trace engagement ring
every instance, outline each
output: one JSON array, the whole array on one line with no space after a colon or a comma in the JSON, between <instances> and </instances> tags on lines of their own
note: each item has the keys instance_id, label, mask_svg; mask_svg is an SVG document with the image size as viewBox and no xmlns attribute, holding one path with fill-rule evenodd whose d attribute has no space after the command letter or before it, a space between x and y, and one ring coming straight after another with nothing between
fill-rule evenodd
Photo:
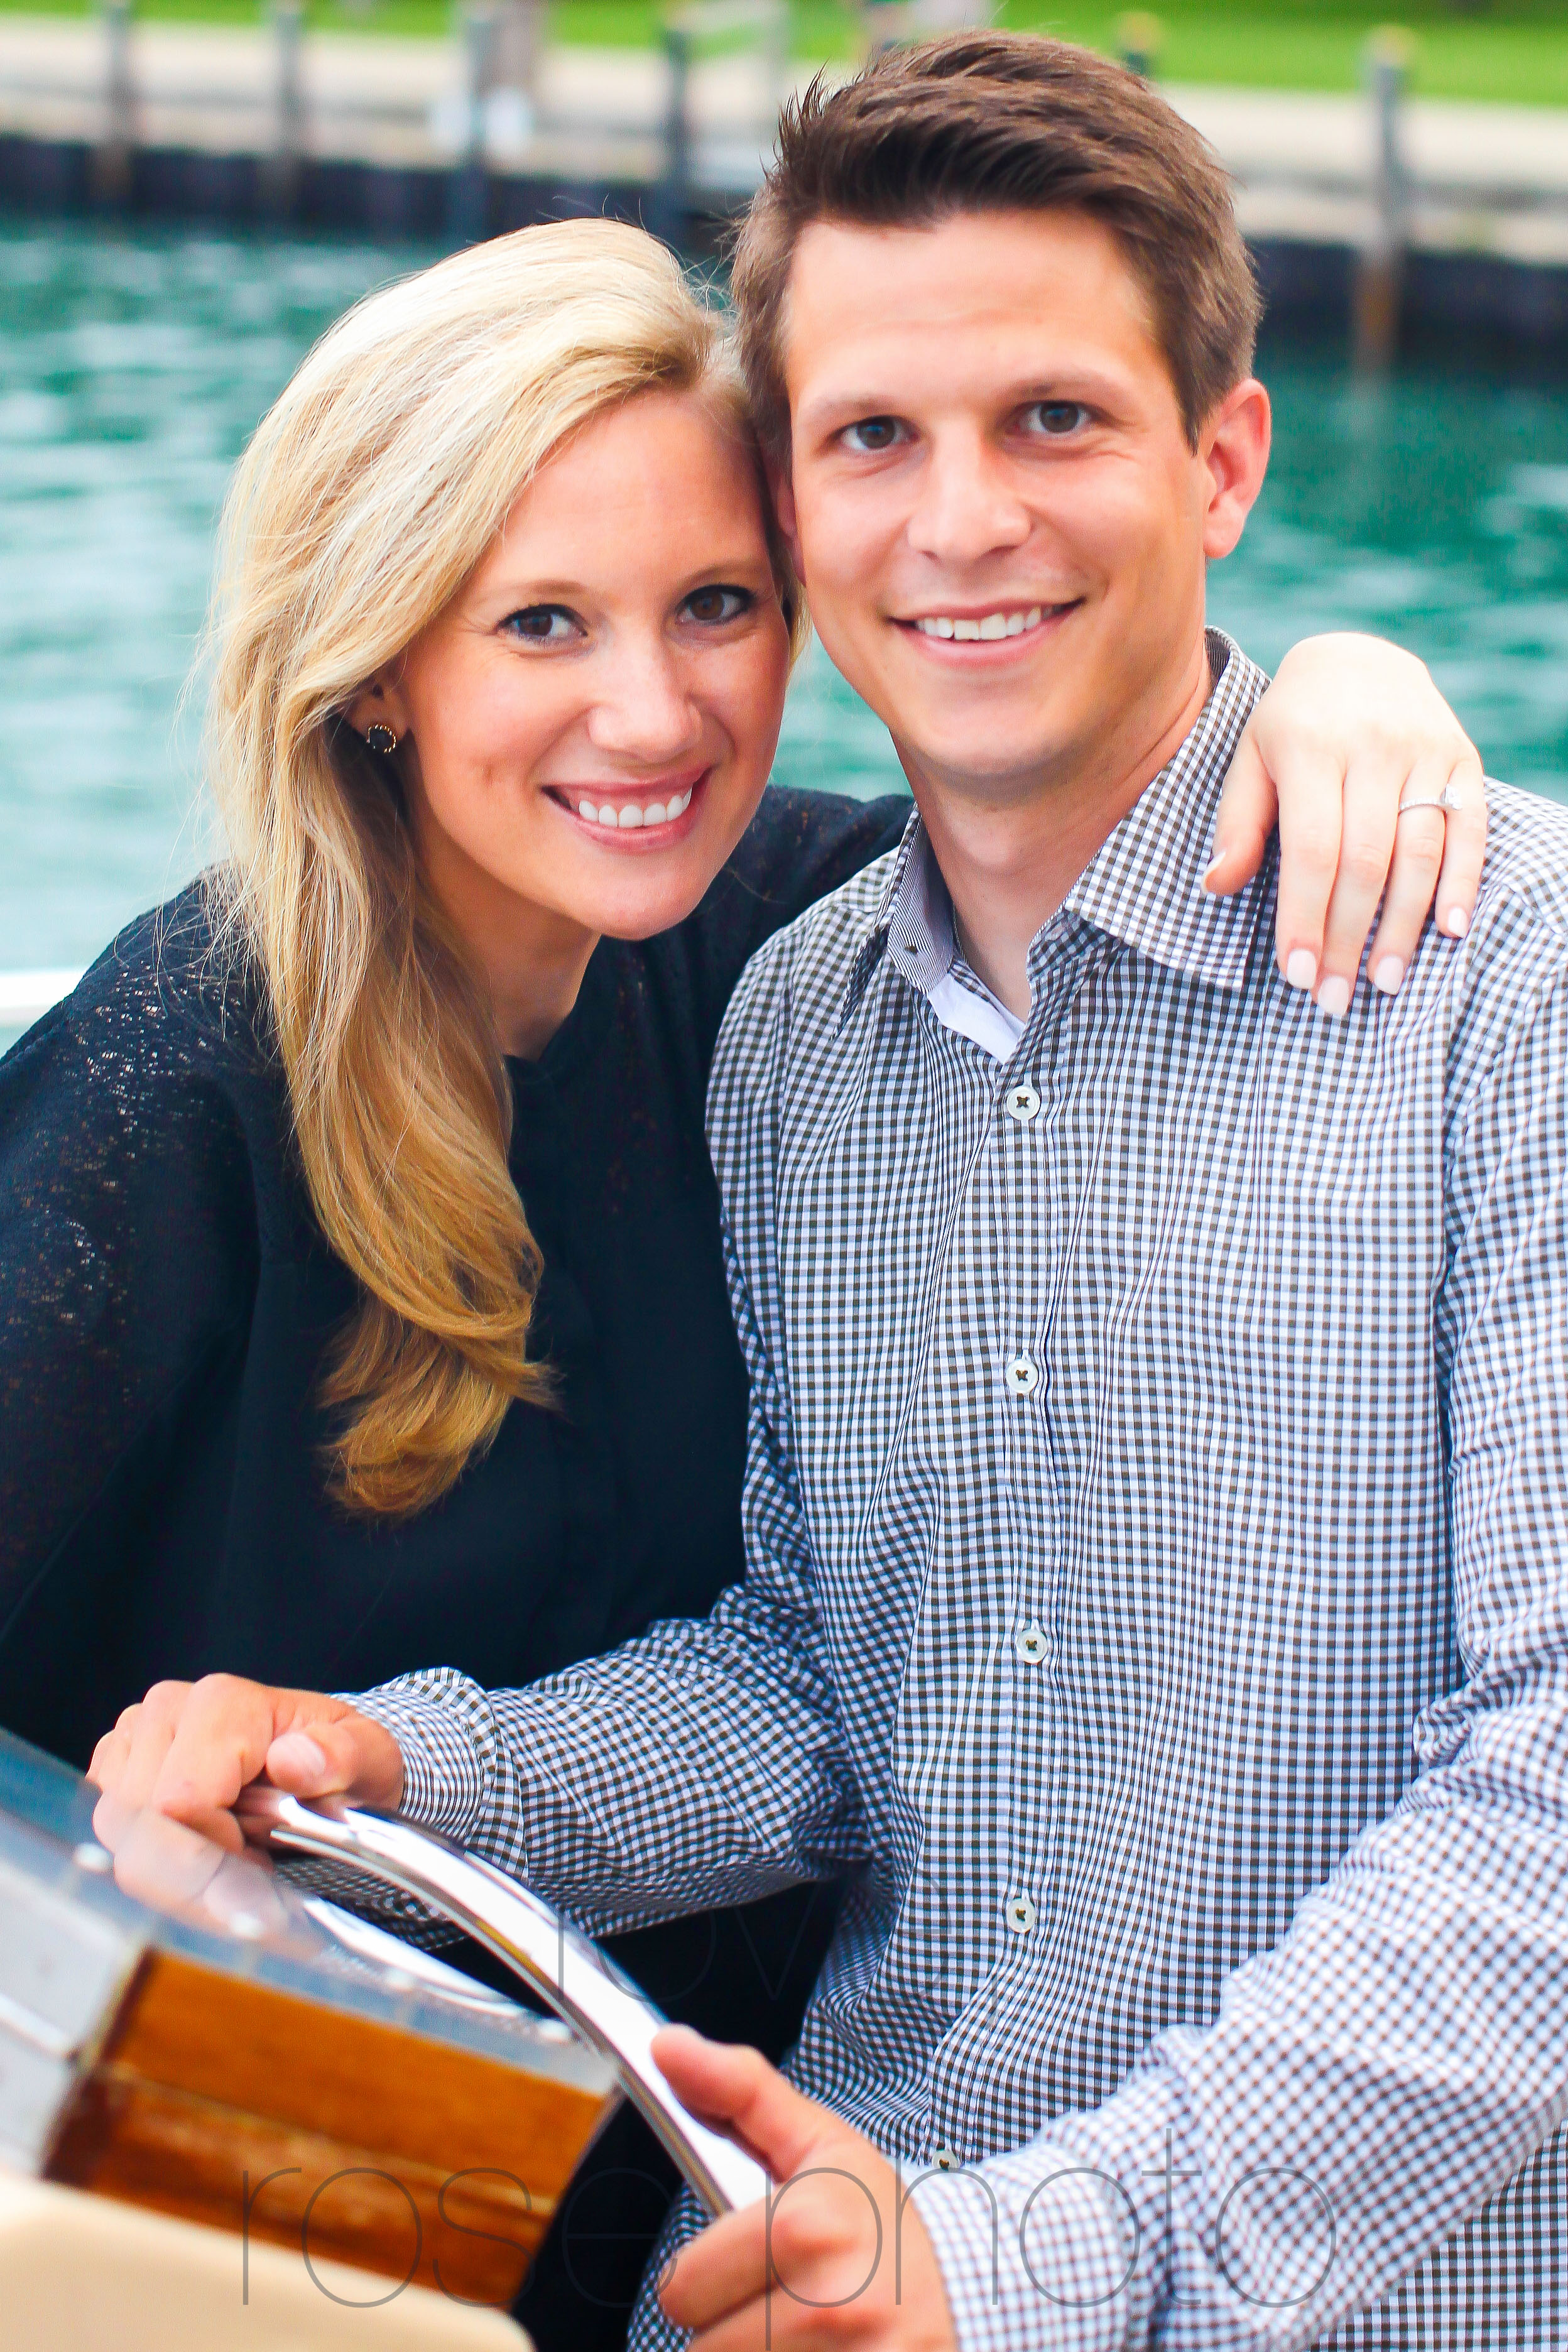
<instances>
[{"instance_id":1,"label":"engagement ring","mask_svg":"<svg viewBox=\"0 0 1568 2352\"><path fill-rule=\"evenodd\" d=\"M1450 783L1439 794L1409 798L1402 801L1398 812L1401 815L1410 810L1427 807L1437 807L1447 814L1457 813L1463 807L1462 794Z\"/></svg>"}]
</instances>

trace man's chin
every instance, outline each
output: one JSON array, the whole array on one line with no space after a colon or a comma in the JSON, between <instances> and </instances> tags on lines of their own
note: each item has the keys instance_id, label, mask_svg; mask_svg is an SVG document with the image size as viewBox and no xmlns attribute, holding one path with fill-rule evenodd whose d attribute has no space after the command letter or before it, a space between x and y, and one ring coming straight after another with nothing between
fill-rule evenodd
<instances>
[{"instance_id":1,"label":"man's chin","mask_svg":"<svg viewBox=\"0 0 1568 2352\"><path fill-rule=\"evenodd\" d=\"M923 775L940 789L979 803L1013 804L1037 795L1043 780L1059 772L1065 747L1058 734L1046 735L1037 725L1014 733L987 726L984 713L976 713L972 726L946 726L914 742L907 736L898 744L912 782Z\"/></svg>"}]
</instances>

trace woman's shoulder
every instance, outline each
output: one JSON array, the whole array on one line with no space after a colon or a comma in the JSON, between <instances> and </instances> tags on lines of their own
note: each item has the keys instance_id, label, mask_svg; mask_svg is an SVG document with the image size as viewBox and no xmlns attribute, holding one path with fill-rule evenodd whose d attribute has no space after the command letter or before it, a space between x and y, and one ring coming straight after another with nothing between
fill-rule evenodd
<instances>
[{"instance_id":1,"label":"woman's shoulder","mask_svg":"<svg viewBox=\"0 0 1568 2352\"><path fill-rule=\"evenodd\" d=\"M224 919L219 877L202 876L173 898L136 918L115 937L30 1037L52 1036L105 1075L110 1066L153 1087L173 1085L187 1073L202 1071L213 1076L261 1076L271 1056L263 997L249 960Z\"/></svg>"},{"instance_id":2,"label":"woman's shoulder","mask_svg":"<svg viewBox=\"0 0 1568 2352\"><path fill-rule=\"evenodd\" d=\"M243 1138L241 1157L272 1153L277 1135L280 1079L271 1050L262 996L245 957L229 941L211 877L205 877L121 930L78 982L0 1061L0 1159L38 1152L53 1131L65 1155L109 1165L119 1156L111 1138L135 1139L142 1153L161 1136L165 1149L201 1153L206 1129L222 1130L226 1158Z\"/></svg>"},{"instance_id":3,"label":"woman's shoulder","mask_svg":"<svg viewBox=\"0 0 1568 2352\"><path fill-rule=\"evenodd\" d=\"M717 1018L749 959L768 939L897 844L910 814L910 802L900 795L858 802L846 796L770 785L745 835L692 916L679 929L680 942L701 977Z\"/></svg>"},{"instance_id":4,"label":"woman's shoulder","mask_svg":"<svg viewBox=\"0 0 1568 2352\"><path fill-rule=\"evenodd\" d=\"M908 795L889 795L861 801L837 793L770 785L745 835L711 895L721 895L727 881L734 891L751 894L779 911L774 929L848 879L899 841L912 810Z\"/></svg>"}]
</instances>

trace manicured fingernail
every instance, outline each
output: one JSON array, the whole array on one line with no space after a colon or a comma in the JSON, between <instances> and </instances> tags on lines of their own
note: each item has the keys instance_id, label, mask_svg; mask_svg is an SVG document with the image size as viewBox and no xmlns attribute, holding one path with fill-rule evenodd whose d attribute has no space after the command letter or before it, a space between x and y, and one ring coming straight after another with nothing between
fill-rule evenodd
<instances>
[{"instance_id":1,"label":"manicured fingernail","mask_svg":"<svg viewBox=\"0 0 1568 2352\"><path fill-rule=\"evenodd\" d=\"M1228 853L1221 850L1213 856L1205 869L1203 877L1206 882L1224 863Z\"/></svg>"},{"instance_id":2,"label":"manicured fingernail","mask_svg":"<svg viewBox=\"0 0 1568 2352\"><path fill-rule=\"evenodd\" d=\"M1388 954L1380 960L1372 970L1371 977L1375 987L1381 992L1390 996L1397 992L1405 976L1405 965L1397 955Z\"/></svg>"},{"instance_id":3,"label":"manicured fingernail","mask_svg":"<svg viewBox=\"0 0 1568 2352\"><path fill-rule=\"evenodd\" d=\"M1331 975L1322 982L1315 1000L1319 1010L1334 1018L1342 1017L1348 1010L1351 992L1349 982L1342 975Z\"/></svg>"},{"instance_id":4,"label":"manicured fingernail","mask_svg":"<svg viewBox=\"0 0 1568 2352\"><path fill-rule=\"evenodd\" d=\"M320 1777L326 1773L327 1760L324 1751L306 1734L297 1732L281 1736L273 1742L268 1752L268 1765L280 1764L292 1774Z\"/></svg>"},{"instance_id":5,"label":"manicured fingernail","mask_svg":"<svg viewBox=\"0 0 1568 2352\"><path fill-rule=\"evenodd\" d=\"M1310 991L1315 982L1318 969L1316 957L1311 951L1304 949L1298 949L1289 954L1285 970L1285 976L1289 985L1299 989Z\"/></svg>"},{"instance_id":6,"label":"manicured fingernail","mask_svg":"<svg viewBox=\"0 0 1568 2352\"><path fill-rule=\"evenodd\" d=\"M1441 927L1447 935L1456 938L1463 938L1468 931L1469 919L1465 909L1458 905L1449 909L1442 919Z\"/></svg>"}]
</instances>

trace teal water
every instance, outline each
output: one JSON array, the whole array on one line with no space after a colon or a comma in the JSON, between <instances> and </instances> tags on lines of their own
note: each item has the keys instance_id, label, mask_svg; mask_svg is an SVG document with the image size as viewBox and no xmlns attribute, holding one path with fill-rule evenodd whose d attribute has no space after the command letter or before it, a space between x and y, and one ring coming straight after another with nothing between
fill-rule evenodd
<instances>
[{"instance_id":1,"label":"teal water","mask_svg":"<svg viewBox=\"0 0 1568 2352\"><path fill-rule=\"evenodd\" d=\"M177 707L204 606L215 514L228 469L252 425L310 341L350 300L412 264L407 251L49 225L0 225L0 970L85 962L125 919L186 879L204 854L192 718ZM1280 352L1264 360L1278 407L1272 477L1239 552L1213 574L1214 615L1266 664L1308 630L1357 625L1397 636L1426 656L1497 774L1568 800L1568 408L1560 389L1415 368L1380 387L1357 386L1338 359ZM879 726L815 650L792 692L778 772L784 781L872 792L901 782Z\"/></svg>"}]
</instances>

